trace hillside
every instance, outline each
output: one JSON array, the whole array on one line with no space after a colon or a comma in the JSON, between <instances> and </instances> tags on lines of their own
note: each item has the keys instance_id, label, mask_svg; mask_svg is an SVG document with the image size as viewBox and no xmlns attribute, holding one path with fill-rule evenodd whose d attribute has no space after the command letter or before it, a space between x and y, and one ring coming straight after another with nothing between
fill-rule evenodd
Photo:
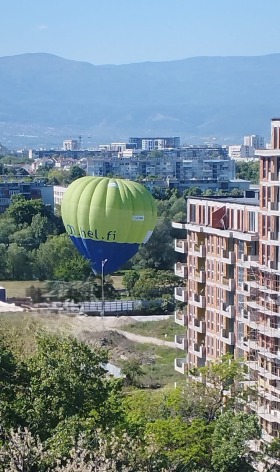
<instances>
[{"instance_id":1,"label":"hillside","mask_svg":"<svg viewBox=\"0 0 280 472\"><path fill-rule=\"evenodd\" d=\"M39 53L5 57L0 58L0 141L4 144L2 136L10 137L18 132L40 135L63 135L71 133L86 133L96 138L112 140L125 139L131 135L178 135L189 142L212 136L219 138L226 138L232 142L244 135L253 133L268 134L267 124L272 116L280 114L280 97L278 91L278 80L280 69L280 54L249 57L198 57L169 62L95 66L89 63L67 60L48 54Z\"/></svg>"}]
</instances>

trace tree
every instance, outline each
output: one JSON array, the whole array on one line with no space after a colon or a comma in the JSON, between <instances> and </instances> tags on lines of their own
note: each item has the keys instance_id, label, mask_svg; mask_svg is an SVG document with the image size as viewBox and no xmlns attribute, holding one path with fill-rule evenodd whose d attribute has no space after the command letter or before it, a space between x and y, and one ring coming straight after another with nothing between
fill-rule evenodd
<instances>
[{"instance_id":1,"label":"tree","mask_svg":"<svg viewBox=\"0 0 280 472\"><path fill-rule=\"evenodd\" d=\"M8 277L14 280L21 280L30 279L32 274L31 259L29 254L27 250L23 247L19 246L15 243L12 243L9 247L6 252L7 261L6 265Z\"/></svg>"},{"instance_id":2,"label":"tree","mask_svg":"<svg viewBox=\"0 0 280 472\"><path fill-rule=\"evenodd\" d=\"M133 297L138 298L145 300L160 299L167 295L174 295L174 288L179 285L183 285L184 281L176 276L175 276L173 272L169 271L150 269L146 269L138 272L134 271L131 272L132 276L124 277L123 282L128 289L126 283L128 282L130 290L130 293Z\"/></svg>"},{"instance_id":3,"label":"tree","mask_svg":"<svg viewBox=\"0 0 280 472\"><path fill-rule=\"evenodd\" d=\"M143 374L142 366L140 361L137 359L129 359L131 360L126 360L121 362L121 371L124 376L125 376L126 384L130 386L137 386L139 381L139 379Z\"/></svg>"},{"instance_id":4,"label":"tree","mask_svg":"<svg viewBox=\"0 0 280 472\"><path fill-rule=\"evenodd\" d=\"M202 195L202 191L199 187L193 186L188 188L184 191L183 196L185 198L191 196L200 196Z\"/></svg>"},{"instance_id":5,"label":"tree","mask_svg":"<svg viewBox=\"0 0 280 472\"><path fill-rule=\"evenodd\" d=\"M83 280L89 276L91 272L89 262L79 254L67 234L63 234L56 236L50 236L45 243L42 243L38 249L33 252L33 257L34 271L37 277L41 280L50 279L77 280Z\"/></svg>"},{"instance_id":6,"label":"tree","mask_svg":"<svg viewBox=\"0 0 280 472\"><path fill-rule=\"evenodd\" d=\"M139 250L132 260L132 268L136 270L149 268L162 269L171 269L176 261L176 255L174 251L174 242L171 233L171 224L165 217L159 217L156 227L149 241L144 245Z\"/></svg>"},{"instance_id":7,"label":"tree","mask_svg":"<svg viewBox=\"0 0 280 472\"><path fill-rule=\"evenodd\" d=\"M5 215L0 215L0 244L4 244L7 248L9 246L11 239L12 235L13 235L17 228L17 226L13 219Z\"/></svg>"},{"instance_id":8,"label":"tree","mask_svg":"<svg viewBox=\"0 0 280 472\"><path fill-rule=\"evenodd\" d=\"M258 184L259 182L260 165L259 161L250 161L242 162L244 161L240 161L236 162L236 178L248 180L253 183Z\"/></svg>"},{"instance_id":9,"label":"tree","mask_svg":"<svg viewBox=\"0 0 280 472\"><path fill-rule=\"evenodd\" d=\"M75 165L71 167L69 171L69 178L70 182L71 182L79 178L86 176L86 171L79 166L77 165Z\"/></svg>"},{"instance_id":10,"label":"tree","mask_svg":"<svg viewBox=\"0 0 280 472\"><path fill-rule=\"evenodd\" d=\"M254 414L248 414L241 412L236 414L232 411L227 411L217 419L213 435L212 444L213 449L212 456L212 464L215 472L253 472L255 469L253 465L254 457L249 441L260 439L261 433L261 429L258 417Z\"/></svg>"},{"instance_id":11,"label":"tree","mask_svg":"<svg viewBox=\"0 0 280 472\"><path fill-rule=\"evenodd\" d=\"M112 415L112 411L106 407L118 384L113 380L108 380L103 366L108 360L106 352L98 349L92 350L83 343L76 340L76 339L43 334L38 337L37 352L27 363L30 378L29 395L26 404L26 418L32 431L40 435L41 439L46 439L61 421L78 414L80 418L93 417L97 425L108 424Z\"/></svg>"},{"instance_id":12,"label":"tree","mask_svg":"<svg viewBox=\"0 0 280 472\"><path fill-rule=\"evenodd\" d=\"M8 209L6 210L5 215L13 219L16 225L20 225L25 224L30 225L34 216L38 214L45 216L52 220L53 217L51 208L45 205L42 200L38 199L31 200L27 200L21 195L14 195L12 201L12 202Z\"/></svg>"}]
</instances>

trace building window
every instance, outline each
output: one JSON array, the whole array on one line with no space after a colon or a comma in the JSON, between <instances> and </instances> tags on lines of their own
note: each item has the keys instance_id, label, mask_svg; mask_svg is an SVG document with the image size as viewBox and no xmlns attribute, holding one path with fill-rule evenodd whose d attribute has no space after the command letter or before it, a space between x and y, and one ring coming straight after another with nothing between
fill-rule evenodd
<instances>
[{"instance_id":1,"label":"building window","mask_svg":"<svg viewBox=\"0 0 280 472\"><path fill-rule=\"evenodd\" d=\"M255 213L250 211L248 213L248 231L250 232L254 232L256 231L255 224Z\"/></svg>"}]
</instances>

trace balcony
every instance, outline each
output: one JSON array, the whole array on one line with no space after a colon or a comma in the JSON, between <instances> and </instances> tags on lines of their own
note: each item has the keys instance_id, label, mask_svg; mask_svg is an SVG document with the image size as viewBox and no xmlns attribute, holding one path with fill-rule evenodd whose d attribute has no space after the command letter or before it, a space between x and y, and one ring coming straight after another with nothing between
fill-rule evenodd
<instances>
[{"instance_id":1,"label":"balcony","mask_svg":"<svg viewBox=\"0 0 280 472\"><path fill-rule=\"evenodd\" d=\"M195 270L194 274L190 277L192 279L196 281L197 282L202 283L206 283L206 272L204 270L198 269L200 270Z\"/></svg>"},{"instance_id":2,"label":"balcony","mask_svg":"<svg viewBox=\"0 0 280 472\"><path fill-rule=\"evenodd\" d=\"M235 264L236 260L236 256L235 252L232 251L222 250L222 253L221 262L228 264Z\"/></svg>"},{"instance_id":3,"label":"balcony","mask_svg":"<svg viewBox=\"0 0 280 472\"><path fill-rule=\"evenodd\" d=\"M182 326L187 326L188 322L188 320L187 313L185 311L181 310L176 310L174 313L174 319L175 323L176 323Z\"/></svg>"},{"instance_id":4,"label":"balcony","mask_svg":"<svg viewBox=\"0 0 280 472\"><path fill-rule=\"evenodd\" d=\"M235 336L234 332L227 331L226 329L222 329L221 332L221 340L227 344L232 345L236 344L235 343Z\"/></svg>"},{"instance_id":5,"label":"balcony","mask_svg":"<svg viewBox=\"0 0 280 472\"><path fill-rule=\"evenodd\" d=\"M174 265L174 274L179 277L183 278L187 278L188 271L187 270L187 264L181 263L179 262Z\"/></svg>"},{"instance_id":6,"label":"balcony","mask_svg":"<svg viewBox=\"0 0 280 472\"><path fill-rule=\"evenodd\" d=\"M180 287L176 287L174 291L174 294L175 300L180 301L184 303L187 303L188 299L188 293L186 288Z\"/></svg>"},{"instance_id":7,"label":"balcony","mask_svg":"<svg viewBox=\"0 0 280 472\"><path fill-rule=\"evenodd\" d=\"M184 351L188 350L187 349L187 341L184 335L175 335L174 341L175 345L175 347Z\"/></svg>"},{"instance_id":8,"label":"balcony","mask_svg":"<svg viewBox=\"0 0 280 472\"><path fill-rule=\"evenodd\" d=\"M201 358L206 358L206 349L204 345L196 343L193 343L195 344L189 346L189 350L188 348L189 353L193 354L198 357Z\"/></svg>"},{"instance_id":9,"label":"balcony","mask_svg":"<svg viewBox=\"0 0 280 472\"><path fill-rule=\"evenodd\" d=\"M206 257L206 246L201 244L202 245L195 244L189 249L189 253L197 257L204 258Z\"/></svg>"},{"instance_id":10,"label":"balcony","mask_svg":"<svg viewBox=\"0 0 280 472\"><path fill-rule=\"evenodd\" d=\"M221 314L226 317L231 319L235 318L235 315L236 311L235 306L231 305L226 304L228 303L221 303L221 308L220 306L221 312Z\"/></svg>"},{"instance_id":11,"label":"balcony","mask_svg":"<svg viewBox=\"0 0 280 472\"><path fill-rule=\"evenodd\" d=\"M206 306L206 297L202 295L192 294L192 296L189 301L189 303L200 308L205 308Z\"/></svg>"},{"instance_id":12,"label":"balcony","mask_svg":"<svg viewBox=\"0 0 280 472\"><path fill-rule=\"evenodd\" d=\"M236 283L235 279L230 278L226 277L222 277L222 281L221 285L227 290L230 291L234 291L236 288ZM219 285L219 282L218 283Z\"/></svg>"},{"instance_id":13,"label":"balcony","mask_svg":"<svg viewBox=\"0 0 280 472\"><path fill-rule=\"evenodd\" d=\"M206 325L205 320L196 318L195 319L194 317L193 322L189 327L195 331L199 333L205 334L206 332Z\"/></svg>"},{"instance_id":14,"label":"balcony","mask_svg":"<svg viewBox=\"0 0 280 472\"><path fill-rule=\"evenodd\" d=\"M185 227L186 223L184 222L172 222L172 228L179 229L185 229Z\"/></svg>"},{"instance_id":15,"label":"balcony","mask_svg":"<svg viewBox=\"0 0 280 472\"><path fill-rule=\"evenodd\" d=\"M174 361L174 365L175 371L176 371L182 374L186 374L187 370L187 365L186 358L176 358Z\"/></svg>"},{"instance_id":16,"label":"balcony","mask_svg":"<svg viewBox=\"0 0 280 472\"><path fill-rule=\"evenodd\" d=\"M187 254L187 240L177 239L175 239L175 251L183 254Z\"/></svg>"}]
</instances>

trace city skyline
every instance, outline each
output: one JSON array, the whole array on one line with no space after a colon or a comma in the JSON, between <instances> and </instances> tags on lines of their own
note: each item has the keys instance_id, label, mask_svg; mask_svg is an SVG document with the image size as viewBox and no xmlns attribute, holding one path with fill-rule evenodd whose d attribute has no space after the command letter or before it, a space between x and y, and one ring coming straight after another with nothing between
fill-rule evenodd
<instances>
[{"instance_id":1,"label":"city skyline","mask_svg":"<svg viewBox=\"0 0 280 472\"><path fill-rule=\"evenodd\" d=\"M79 4L74 0L55 2L51 0L46 3L35 3L31 0L24 1L11 0L2 7L2 22L0 36L0 57L33 52L45 52L69 59L89 62L96 65L107 64L122 64L147 61L158 62L176 60L199 56L263 55L279 52L278 43L278 19L280 12L280 3L276 0L268 0L265 9L261 0L248 0L244 2L237 0L224 6L224 1L192 0L187 2L182 0L164 1L154 0L150 2L144 0L139 4L126 0L99 2L92 0L85 0Z\"/></svg>"}]
</instances>

